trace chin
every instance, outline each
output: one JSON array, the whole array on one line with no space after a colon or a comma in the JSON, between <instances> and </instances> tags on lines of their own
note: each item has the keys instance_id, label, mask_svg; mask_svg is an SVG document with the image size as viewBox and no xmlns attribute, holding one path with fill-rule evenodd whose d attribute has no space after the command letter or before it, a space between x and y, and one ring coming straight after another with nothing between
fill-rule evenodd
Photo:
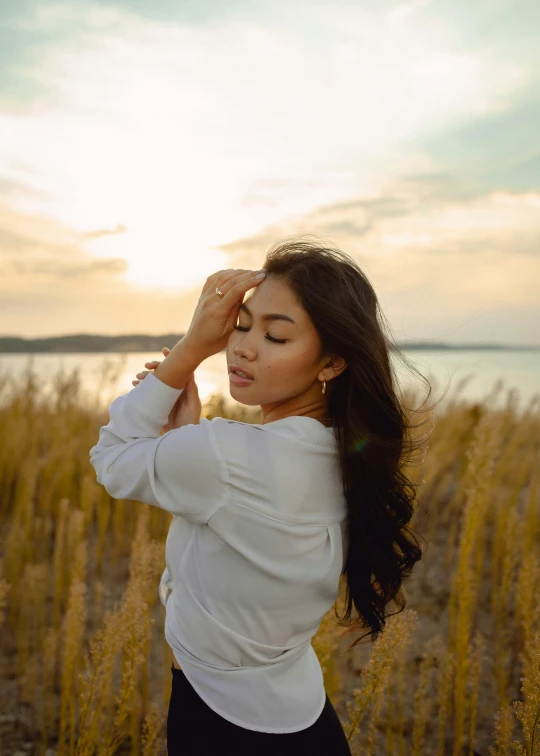
<instances>
[{"instance_id":1,"label":"chin","mask_svg":"<svg viewBox=\"0 0 540 756\"><path fill-rule=\"evenodd\" d=\"M234 384L230 384L229 388L229 392L232 398L240 404L247 406L260 406L260 402L258 400L251 397L247 398L245 392L245 388L236 386Z\"/></svg>"},{"instance_id":2,"label":"chin","mask_svg":"<svg viewBox=\"0 0 540 756\"><path fill-rule=\"evenodd\" d=\"M231 397L237 402L245 406L260 406L260 402L256 400L246 400L239 392L235 392L231 390L230 393Z\"/></svg>"}]
</instances>

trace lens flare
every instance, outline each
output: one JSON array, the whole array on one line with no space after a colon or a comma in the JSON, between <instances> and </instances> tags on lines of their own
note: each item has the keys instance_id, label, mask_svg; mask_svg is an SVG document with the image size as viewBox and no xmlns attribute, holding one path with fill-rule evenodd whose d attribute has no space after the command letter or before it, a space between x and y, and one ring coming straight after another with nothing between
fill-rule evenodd
<instances>
[{"instance_id":1,"label":"lens flare","mask_svg":"<svg viewBox=\"0 0 540 756\"><path fill-rule=\"evenodd\" d=\"M358 452L361 452L367 444L368 442L364 439L360 439L353 444L353 449Z\"/></svg>"}]
</instances>

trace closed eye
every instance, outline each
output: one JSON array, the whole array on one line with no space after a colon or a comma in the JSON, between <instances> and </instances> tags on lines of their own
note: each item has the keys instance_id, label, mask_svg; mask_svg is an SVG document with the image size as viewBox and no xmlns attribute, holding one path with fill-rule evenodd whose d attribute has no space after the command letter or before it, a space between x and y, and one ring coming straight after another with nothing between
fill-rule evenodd
<instances>
[{"instance_id":1,"label":"closed eye","mask_svg":"<svg viewBox=\"0 0 540 756\"><path fill-rule=\"evenodd\" d=\"M286 343L287 339L277 339L273 337L268 334L266 334L267 341L268 340L277 343ZM249 330L247 327L242 327L237 325L233 325L236 330L243 331L245 332Z\"/></svg>"}]
</instances>

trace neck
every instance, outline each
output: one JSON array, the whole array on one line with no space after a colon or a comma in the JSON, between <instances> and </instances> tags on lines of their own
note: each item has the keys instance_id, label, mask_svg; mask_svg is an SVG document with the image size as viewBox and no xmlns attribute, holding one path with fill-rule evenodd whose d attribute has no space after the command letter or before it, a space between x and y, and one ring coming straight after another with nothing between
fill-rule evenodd
<instances>
[{"instance_id":1,"label":"neck","mask_svg":"<svg viewBox=\"0 0 540 756\"><path fill-rule=\"evenodd\" d=\"M293 416L300 416L311 417L319 421L328 427L331 425L331 419L328 415L327 407L318 405L314 407L307 407L297 408L291 407L287 408L283 405L270 409L267 407L261 406L263 418L263 424L269 423L278 420Z\"/></svg>"}]
</instances>

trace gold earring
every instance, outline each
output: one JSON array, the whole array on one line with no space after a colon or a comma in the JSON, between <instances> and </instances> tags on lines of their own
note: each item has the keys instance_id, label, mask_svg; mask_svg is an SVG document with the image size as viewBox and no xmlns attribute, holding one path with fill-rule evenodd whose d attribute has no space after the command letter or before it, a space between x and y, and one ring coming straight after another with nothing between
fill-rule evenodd
<instances>
[{"instance_id":1,"label":"gold earring","mask_svg":"<svg viewBox=\"0 0 540 756\"><path fill-rule=\"evenodd\" d=\"M324 378L323 383L322 390L322 394L325 394L326 392L326 381Z\"/></svg>"}]
</instances>

